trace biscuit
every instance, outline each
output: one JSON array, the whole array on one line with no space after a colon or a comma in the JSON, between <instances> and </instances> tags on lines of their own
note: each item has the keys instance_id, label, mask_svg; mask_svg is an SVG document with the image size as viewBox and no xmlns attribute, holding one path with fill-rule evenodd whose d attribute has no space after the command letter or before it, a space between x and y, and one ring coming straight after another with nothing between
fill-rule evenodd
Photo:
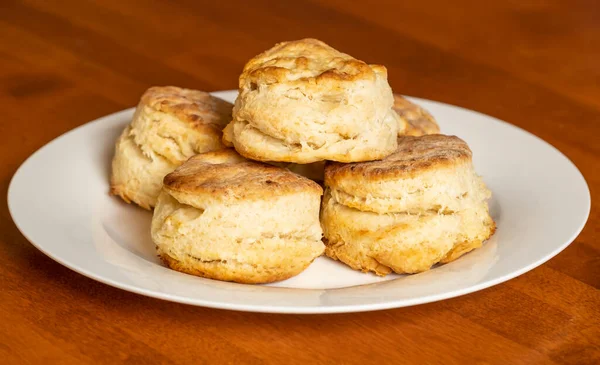
<instances>
[{"instance_id":1,"label":"biscuit","mask_svg":"<svg viewBox=\"0 0 600 365\"><path fill-rule=\"evenodd\" d=\"M433 116L427 111L421 107L409 101L399 94L394 94L394 103L393 108L399 116L402 127L400 129L399 136L403 135L416 136L431 134L439 134L440 132L439 126Z\"/></svg>"},{"instance_id":2,"label":"biscuit","mask_svg":"<svg viewBox=\"0 0 600 365\"><path fill-rule=\"evenodd\" d=\"M322 188L314 182L283 168L247 160L230 149L196 155L165 177L163 188L154 211L151 228L151 234L159 255L168 266L179 271L208 278L245 283L265 283L286 279L300 273L317 257L323 253L322 232L319 221L319 213Z\"/></svg>"},{"instance_id":3,"label":"biscuit","mask_svg":"<svg viewBox=\"0 0 600 365\"><path fill-rule=\"evenodd\" d=\"M479 246L494 233L495 225L489 214L487 202L491 194L473 168L471 151L465 142L454 136L427 135L420 137L407 136L398 138L398 148L395 153L380 161L347 164L327 163L325 169L325 183L326 189L322 205L321 220L327 247L325 253L330 257L341 261L357 270L374 272L379 275L385 275L393 271L397 273L416 273L430 269L432 265L451 261Z\"/></svg>"},{"instance_id":4,"label":"biscuit","mask_svg":"<svg viewBox=\"0 0 600 365\"><path fill-rule=\"evenodd\" d=\"M128 203L132 201L146 209L153 207L160 192L163 177L194 154L225 148L222 143L222 129L231 119L232 104L212 96L205 92L174 87L152 87L143 94L134 114L131 124L125 130L117 142L112 164L111 193L120 196Z\"/></svg>"},{"instance_id":5,"label":"biscuit","mask_svg":"<svg viewBox=\"0 0 600 365\"><path fill-rule=\"evenodd\" d=\"M224 134L224 144L234 147L242 155L253 160L288 162L303 164L326 160L349 162L381 159L394 151L400 122L397 114L392 110L393 96L387 80L387 69L379 65L369 65L314 39L303 40L281 43L250 60L245 66L239 80L239 93L233 112L233 120L227 127Z\"/></svg>"}]
</instances>

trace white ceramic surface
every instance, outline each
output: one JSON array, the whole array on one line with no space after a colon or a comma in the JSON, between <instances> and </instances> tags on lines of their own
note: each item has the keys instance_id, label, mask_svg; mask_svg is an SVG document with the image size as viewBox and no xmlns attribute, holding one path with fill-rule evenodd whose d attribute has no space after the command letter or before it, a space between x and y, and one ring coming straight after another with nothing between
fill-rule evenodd
<instances>
[{"instance_id":1,"label":"white ceramic surface","mask_svg":"<svg viewBox=\"0 0 600 365\"><path fill-rule=\"evenodd\" d=\"M149 234L151 213L108 195L110 163L116 138L132 116L133 108L104 117L75 129L56 139L37 151L18 169L9 186L8 205L15 223L29 241L54 260L88 277L125 290L167 300L209 307L260 312L309 313L355 312L408 306L463 295L506 281L538 266L557 254L573 241L585 224L590 210L590 195L585 180L575 166L557 150L537 137L509 124L488 116L461 108L427 100L410 98L426 108L437 118L444 133L458 135L468 143L473 151L475 167L493 193L491 213L498 226L496 234L481 248L468 254L456 261L417 275L408 276L390 275L384 278L356 272L337 262L321 257L299 276L276 284L259 286L222 282L196 277L169 270L158 261ZM236 91L225 91L214 94L233 102Z\"/></svg>"}]
</instances>

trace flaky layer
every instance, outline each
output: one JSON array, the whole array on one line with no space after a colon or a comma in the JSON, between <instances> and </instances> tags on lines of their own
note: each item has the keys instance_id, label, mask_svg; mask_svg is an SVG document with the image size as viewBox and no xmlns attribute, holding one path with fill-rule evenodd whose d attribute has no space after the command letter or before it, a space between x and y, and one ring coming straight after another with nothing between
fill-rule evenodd
<instances>
[{"instance_id":1,"label":"flaky layer","mask_svg":"<svg viewBox=\"0 0 600 365\"><path fill-rule=\"evenodd\" d=\"M395 138L399 128L398 116L391 111L393 97L387 79L387 72L383 66L368 65L336 50L319 41L308 39L280 44L249 61L240 77L240 93L235 104L232 123L227 129L224 139L233 145L245 157L263 161L279 161L301 163L309 163L327 159L346 162L371 160L381 158L392 152L396 144Z\"/></svg>"},{"instance_id":2,"label":"flaky layer","mask_svg":"<svg viewBox=\"0 0 600 365\"><path fill-rule=\"evenodd\" d=\"M391 111L388 116L389 123L382 128L374 129L354 138L341 138L334 142L318 146L305 143L296 143L288 144L283 141L263 133L245 121L233 121L229 127L232 132L233 138L231 143L240 154L250 159L267 162L276 161L306 164L328 160L345 162L378 160L392 154L396 147L395 129L393 126L397 124L394 120L397 116Z\"/></svg>"},{"instance_id":3,"label":"flaky layer","mask_svg":"<svg viewBox=\"0 0 600 365\"><path fill-rule=\"evenodd\" d=\"M451 214L443 214L431 212L423 212L419 214L396 213L392 214L380 214L353 209L338 203L326 189L322 208L321 219L326 245L326 255L345 263L354 269L364 271L372 271L379 275L385 275L393 271L397 273L415 273L430 269L432 265L451 261L479 246L494 233L495 225L488 212L487 204L483 202Z\"/></svg>"},{"instance_id":4,"label":"flaky layer","mask_svg":"<svg viewBox=\"0 0 600 365\"><path fill-rule=\"evenodd\" d=\"M426 211L449 213L460 211L474 204L478 204L490 198L491 194L479 176L475 173L472 164L469 160L462 160L454 164L441 165L438 169L428 169L419 174L407 178L364 181L362 176L354 178L349 177L341 179L330 185L331 193L341 204L361 210L379 213L388 213L403 212L415 214Z\"/></svg>"},{"instance_id":5,"label":"flaky layer","mask_svg":"<svg viewBox=\"0 0 600 365\"><path fill-rule=\"evenodd\" d=\"M111 193L119 196L128 203L133 202L146 209L153 207L162 187L162 180L164 176L175 169L177 166L159 155L146 156L135 143L130 133L130 127L127 127L121 135L116 144L114 157L112 162Z\"/></svg>"},{"instance_id":6,"label":"flaky layer","mask_svg":"<svg viewBox=\"0 0 600 365\"><path fill-rule=\"evenodd\" d=\"M241 202L235 205L225 204L214 204L203 210L181 203L164 190L160 196L153 216L151 232L159 254L168 265L177 270L210 278L247 283L259 283L280 280L296 275L306 267L323 252L324 247L321 241L321 229L318 219L320 198L300 195L295 197L286 196L273 200L257 202Z\"/></svg>"}]
</instances>

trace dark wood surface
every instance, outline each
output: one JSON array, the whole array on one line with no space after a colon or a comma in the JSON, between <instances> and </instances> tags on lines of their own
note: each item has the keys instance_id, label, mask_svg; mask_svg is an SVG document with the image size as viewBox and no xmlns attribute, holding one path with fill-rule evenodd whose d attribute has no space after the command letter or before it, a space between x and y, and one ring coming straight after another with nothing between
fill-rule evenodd
<instances>
[{"instance_id":1,"label":"dark wood surface","mask_svg":"<svg viewBox=\"0 0 600 365\"><path fill-rule=\"evenodd\" d=\"M170 2L133 0L0 1L0 178L0 364L232 363L398 363L600 364L600 216L597 197L600 189L600 4L596 1L481 1L477 0L365 1L186 1ZM394 91L458 105L504 119L545 139L566 154L580 169L590 185L593 201L589 222L579 237L566 250L542 266L506 283L466 296L427 305L369 313L330 315L276 315L233 312L194 307L151 299L103 285L66 269L38 252L16 229L7 210L6 193L9 180L19 165L34 151L60 134L103 115L135 105L142 92L149 86L170 84L207 90L233 89L244 61L278 41L308 37L317 37L358 58L387 66Z\"/></svg>"}]
</instances>

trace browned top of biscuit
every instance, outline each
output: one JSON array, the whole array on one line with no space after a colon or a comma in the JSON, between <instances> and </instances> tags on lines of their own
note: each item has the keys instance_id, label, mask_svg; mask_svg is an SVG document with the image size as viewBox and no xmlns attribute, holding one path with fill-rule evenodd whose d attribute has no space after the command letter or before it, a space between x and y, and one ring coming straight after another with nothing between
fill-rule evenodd
<instances>
[{"instance_id":1,"label":"browned top of biscuit","mask_svg":"<svg viewBox=\"0 0 600 365\"><path fill-rule=\"evenodd\" d=\"M170 86L156 86L148 89L142 96L140 101L140 105L145 105L158 111L174 115L181 120L190 124L194 127L206 126L221 131L231 119L233 105L230 103L215 97L206 92L201 91Z\"/></svg>"},{"instance_id":2,"label":"browned top of biscuit","mask_svg":"<svg viewBox=\"0 0 600 365\"><path fill-rule=\"evenodd\" d=\"M278 43L270 49L252 58L245 66L243 72L240 76L239 83L240 88L247 87L251 83L260 83L271 84L283 82L290 84L305 83L317 84L330 82L351 81L362 79L374 80L377 72L387 77L387 71L384 66L376 65L369 65L348 55L338 51L320 40L307 38L301 40Z\"/></svg>"},{"instance_id":3,"label":"browned top of biscuit","mask_svg":"<svg viewBox=\"0 0 600 365\"><path fill-rule=\"evenodd\" d=\"M334 162L327 162L325 169L325 185L330 186L336 186L340 180L359 178L366 179L370 181L394 179L411 178L425 171L466 161L470 161L472 157L471 151L466 143L458 137L435 134L417 137L413 136L402 136L398 138L398 148L394 153L382 160L376 161L353 163L346 164Z\"/></svg>"},{"instance_id":4,"label":"browned top of biscuit","mask_svg":"<svg viewBox=\"0 0 600 365\"><path fill-rule=\"evenodd\" d=\"M192 157L173 172L165 176L163 183L167 191L196 195L200 198L210 196L210 198L222 201L252 201L266 199L270 197L306 192L322 195L322 189L317 183L283 168L252 161L245 159L232 149L224 149L222 150L200 154Z\"/></svg>"},{"instance_id":5,"label":"browned top of biscuit","mask_svg":"<svg viewBox=\"0 0 600 365\"><path fill-rule=\"evenodd\" d=\"M409 101L399 94L394 94L394 103L393 108L400 117L402 119L406 122L406 129L403 133L404 135L419 136L429 134L436 134L440 132L439 126L431 114L421 107Z\"/></svg>"}]
</instances>

